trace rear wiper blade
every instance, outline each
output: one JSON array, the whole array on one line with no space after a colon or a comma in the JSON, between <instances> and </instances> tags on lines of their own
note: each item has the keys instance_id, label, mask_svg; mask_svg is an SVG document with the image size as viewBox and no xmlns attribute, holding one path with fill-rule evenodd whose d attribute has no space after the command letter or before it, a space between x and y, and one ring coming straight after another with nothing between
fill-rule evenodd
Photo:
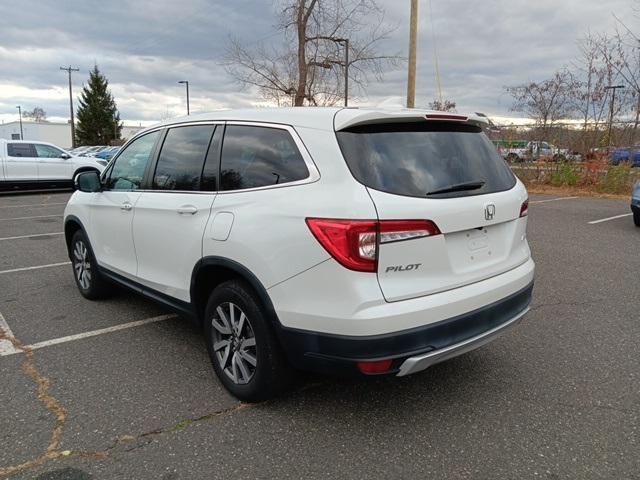
<instances>
[{"instance_id":1,"label":"rear wiper blade","mask_svg":"<svg viewBox=\"0 0 640 480\"><path fill-rule=\"evenodd\" d=\"M427 192L426 196L430 195L462 191L480 189L486 182L484 181L472 181L450 185L446 187L441 188Z\"/></svg>"}]
</instances>

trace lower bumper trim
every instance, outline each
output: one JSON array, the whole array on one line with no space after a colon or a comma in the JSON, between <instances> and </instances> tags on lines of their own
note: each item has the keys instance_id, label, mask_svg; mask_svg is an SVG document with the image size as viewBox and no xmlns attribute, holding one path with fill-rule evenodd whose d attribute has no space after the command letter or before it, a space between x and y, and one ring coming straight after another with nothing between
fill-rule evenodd
<instances>
[{"instance_id":1,"label":"lower bumper trim","mask_svg":"<svg viewBox=\"0 0 640 480\"><path fill-rule=\"evenodd\" d=\"M408 358L402 363L396 376L403 376L415 373L423 370L435 364L463 354L485 345L504 333L519 322L531 308L527 307L507 322L476 336L444 348L431 351L424 354Z\"/></svg>"}]
</instances>

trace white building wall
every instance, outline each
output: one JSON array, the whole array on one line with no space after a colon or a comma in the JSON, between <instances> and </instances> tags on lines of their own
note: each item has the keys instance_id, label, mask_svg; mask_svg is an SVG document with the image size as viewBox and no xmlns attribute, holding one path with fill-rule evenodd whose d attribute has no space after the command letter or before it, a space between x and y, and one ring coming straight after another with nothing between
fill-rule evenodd
<instances>
[{"instance_id":1,"label":"white building wall","mask_svg":"<svg viewBox=\"0 0 640 480\"><path fill-rule=\"evenodd\" d=\"M24 140L30 140L48 142L65 149L71 148L71 130L69 124L55 123L39 123L27 121L23 121ZM0 138L9 139L19 139L20 131L20 122L10 122L8 123L0 124ZM14 138L15 134L19 136Z\"/></svg>"}]
</instances>

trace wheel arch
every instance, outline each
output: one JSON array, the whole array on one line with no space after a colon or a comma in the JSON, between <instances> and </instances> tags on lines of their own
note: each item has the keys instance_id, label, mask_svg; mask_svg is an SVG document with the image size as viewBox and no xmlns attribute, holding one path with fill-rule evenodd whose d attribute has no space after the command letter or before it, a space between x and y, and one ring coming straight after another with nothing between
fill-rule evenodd
<instances>
[{"instance_id":1,"label":"wheel arch","mask_svg":"<svg viewBox=\"0 0 640 480\"><path fill-rule=\"evenodd\" d=\"M69 256L71 256L71 241L74 235L78 230L82 231L87 239L88 239L87 233L82 223L79 218L73 215L70 215L65 218L64 227L64 232L67 249Z\"/></svg>"},{"instance_id":2,"label":"wheel arch","mask_svg":"<svg viewBox=\"0 0 640 480\"><path fill-rule=\"evenodd\" d=\"M269 319L275 327L279 326L279 321L270 298L264 286L256 276L246 267L238 262L224 257L208 256L202 258L195 266L192 273L190 289L191 303L199 321L202 321L209 295L215 287L226 281L233 280L240 280L247 284L258 297Z\"/></svg>"}]
</instances>

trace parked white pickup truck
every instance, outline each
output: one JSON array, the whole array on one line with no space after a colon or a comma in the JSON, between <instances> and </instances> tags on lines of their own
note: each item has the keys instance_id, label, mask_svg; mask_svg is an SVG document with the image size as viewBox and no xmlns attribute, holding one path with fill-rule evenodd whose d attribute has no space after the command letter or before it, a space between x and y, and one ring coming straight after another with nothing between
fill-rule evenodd
<instances>
[{"instance_id":1,"label":"parked white pickup truck","mask_svg":"<svg viewBox=\"0 0 640 480\"><path fill-rule=\"evenodd\" d=\"M89 157L75 157L55 145L43 142L8 140L0 139L0 190L8 190L39 187L50 188L63 188L72 187L75 176L81 172L93 170L101 173L107 163L106 161Z\"/></svg>"}]
</instances>

